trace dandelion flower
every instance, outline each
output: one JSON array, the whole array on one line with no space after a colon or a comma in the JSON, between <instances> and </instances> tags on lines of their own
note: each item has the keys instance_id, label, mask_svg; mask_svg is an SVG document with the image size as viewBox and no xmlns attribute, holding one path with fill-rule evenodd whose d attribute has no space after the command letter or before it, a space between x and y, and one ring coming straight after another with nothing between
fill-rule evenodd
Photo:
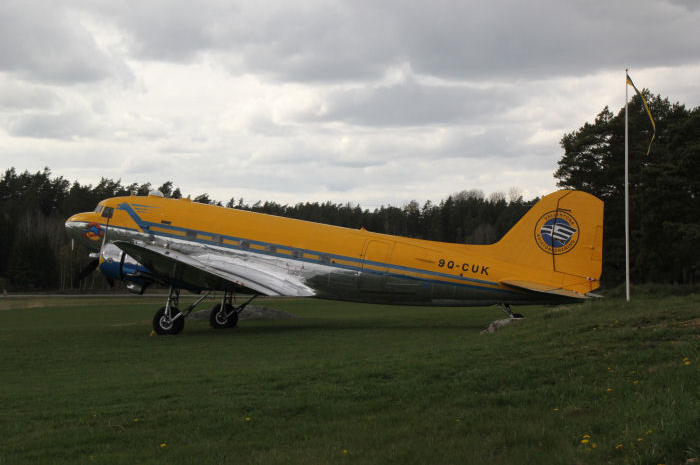
<instances>
[{"instance_id":1,"label":"dandelion flower","mask_svg":"<svg viewBox=\"0 0 700 465\"><path fill-rule=\"evenodd\" d=\"M643 438L637 438L638 443L639 442L642 442L643 440Z\"/></svg>"},{"instance_id":2,"label":"dandelion flower","mask_svg":"<svg viewBox=\"0 0 700 465\"><path fill-rule=\"evenodd\" d=\"M344 449L343 452L343 454L348 454L348 450L346 449Z\"/></svg>"},{"instance_id":3,"label":"dandelion flower","mask_svg":"<svg viewBox=\"0 0 700 465\"><path fill-rule=\"evenodd\" d=\"M615 450L619 450L623 448L623 445L622 444L618 444L615 448Z\"/></svg>"},{"instance_id":4,"label":"dandelion flower","mask_svg":"<svg viewBox=\"0 0 700 465\"><path fill-rule=\"evenodd\" d=\"M587 444L589 441L589 439L582 439L581 442L583 444Z\"/></svg>"},{"instance_id":5,"label":"dandelion flower","mask_svg":"<svg viewBox=\"0 0 700 465\"><path fill-rule=\"evenodd\" d=\"M166 443L161 443L160 446L161 448L165 448L166 447Z\"/></svg>"},{"instance_id":6,"label":"dandelion flower","mask_svg":"<svg viewBox=\"0 0 700 465\"><path fill-rule=\"evenodd\" d=\"M584 433L583 438L590 438L590 435L586 434L585 435Z\"/></svg>"},{"instance_id":7,"label":"dandelion flower","mask_svg":"<svg viewBox=\"0 0 700 465\"><path fill-rule=\"evenodd\" d=\"M246 417L245 420L247 422L251 421L251 418L250 417Z\"/></svg>"},{"instance_id":8,"label":"dandelion flower","mask_svg":"<svg viewBox=\"0 0 700 465\"><path fill-rule=\"evenodd\" d=\"M653 433L653 430L648 430L646 434L648 435L649 434Z\"/></svg>"},{"instance_id":9,"label":"dandelion flower","mask_svg":"<svg viewBox=\"0 0 700 465\"><path fill-rule=\"evenodd\" d=\"M559 410L559 408L554 408L553 411L558 412Z\"/></svg>"},{"instance_id":10,"label":"dandelion flower","mask_svg":"<svg viewBox=\"0 0 700 465\"><path fill-rule=\"evenodd\" d=\"M607 388L606 390L607 392L611 392L613 390L611 388Z\"/></svg>"},{"instance_id":11,"label":"dandelion flower","mask_svg":"<svg viewBox=\"0 0 700 465\"><path fill-rule=\"evenodd\" d=\"M632 383L637 384L639 383L639 380L636 380Z\"/></svg>"},{"instance_id":12,"label":"dandelion flower","mask_svg":"<svg viewBox=\"0 0 700 465\"><path fill-rule=\"evenodd\" d=\"M684 363L684 365L688 366L689 365L692 363L688 360L687 359Z\"/></svg>"}]
</instances>

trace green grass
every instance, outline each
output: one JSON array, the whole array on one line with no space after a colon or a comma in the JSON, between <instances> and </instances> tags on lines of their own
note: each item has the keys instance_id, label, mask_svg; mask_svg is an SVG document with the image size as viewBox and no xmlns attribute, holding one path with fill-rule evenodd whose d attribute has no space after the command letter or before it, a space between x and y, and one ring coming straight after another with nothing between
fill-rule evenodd
<instances>
[{"instance_id":1,"label":"green grass","mask_svg":"<svg viewBox=\"0 0 700 465\"><path fill-rule=\"evenodd\" d=\"M700 451L700 295L680 297L641 297L628 304L614 298L570 307L524 307L525 321L492 334L479 334L493 320L503 317L495 307L462 309L373 306L314 300L262 299L256 303L296 314L297 320L243 321L236 330L214 331L204 321L188 321L183 334L173 337L149 337L151 317L163 299L133 298L0 300L0 464L37 463L472 463L516 464L683 463Z\"/></svg>"}]
</instances>

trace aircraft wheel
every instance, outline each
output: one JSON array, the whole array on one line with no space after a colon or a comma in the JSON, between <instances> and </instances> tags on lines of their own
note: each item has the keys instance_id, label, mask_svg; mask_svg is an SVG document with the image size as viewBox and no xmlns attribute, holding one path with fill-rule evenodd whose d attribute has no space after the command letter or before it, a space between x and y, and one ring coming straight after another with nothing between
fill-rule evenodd
<instances>
[{"instance_id":1,"label":"aircraft wheel","mask_svg":"<svg viewBox=\"0 0 700 465\"><path fill-rule=\"evenodd\" d=\"M169 321L165 318L165 313L166 307L161 307L156 313L153 320L153 330L159 335L175 335L182 331L184 327L184 317L180 317L176 319ZM180 314L179 310L175 307L171 307L171 315L174 317Z\"/></svg>"},{"instance_id":2,"label":"aircraft wheel","mask_svg":"<svg viewBox=\"0 0 700 465\"><path fill-rule=\"evenodd\" d=\"M221 304L217 304L212 309L210 313L210 325L215 329L233 328L237 325L238 319L237 313L232 313L227 316L233 309L230 305L226 304L222 312Z\"/></svg>"}]
</instances>

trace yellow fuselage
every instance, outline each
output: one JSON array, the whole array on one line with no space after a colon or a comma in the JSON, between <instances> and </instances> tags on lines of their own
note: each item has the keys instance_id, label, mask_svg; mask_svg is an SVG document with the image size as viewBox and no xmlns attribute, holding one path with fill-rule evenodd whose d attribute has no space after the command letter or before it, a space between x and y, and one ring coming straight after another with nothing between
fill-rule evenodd
<instances>
[{"instance_id":1,"label":"yellow fuselage","mask_svg":"<svg viewBox=\"0 0 700 465\"><path fill-rule=\"evenodd\" d=\"M211 260L215 256L228 257L260 267L267 272L298 281L312 290L311 295L323 298L376 302L436 305L464 305L502 303L530 303L556 301L556 297L527 293L504 284L508 281L524 281L542 283L550 288L565 288L583 294L597 287L598 276L587 278L545 269L537 269L508 257L508 247L453 244L394 236L202 204L183 199L177 200L153 196L143 197L132 196L112 198L102 201L95 212L77 214L68 220L67 229L96 251L102 246L106 229L108 240L133 240L162 244Z\"/></svg>"}]
</instances>

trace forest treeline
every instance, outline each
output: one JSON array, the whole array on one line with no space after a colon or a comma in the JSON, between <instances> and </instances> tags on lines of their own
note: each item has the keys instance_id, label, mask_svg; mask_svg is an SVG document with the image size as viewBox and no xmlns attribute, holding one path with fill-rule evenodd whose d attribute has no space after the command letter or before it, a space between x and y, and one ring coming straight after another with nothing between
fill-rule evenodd
<instances>
[{"instance_id":1,"label":"forest treeline","mask_svg":"<svg viewBox=\"0 0 700 465\"><path fill-rule=\"evenodd\" d=\"M640 99L635 96L630 105L629 129L630 137L631 270L633 282L695 283L700 252L700 108L690 109L644 91L656 122L657 134L650 154L646 155L651 128ZM33 173L8 168L0 178L0 287L13 291L36 290L67 290L108 287L96 272L80 283L77 277L89 260L85 249L72 249L64 230L64 221L74 213L93 210L98 202L109 197L132 194L144 195L158 189L167 197L179 198L183 194L170 180L161 185L135 184L104 178L95 185L85 185L53 175L49 168ZM456 193L437 203L412 201L401 207L383 206L370 211L357 205L313 202L284 205L271 201L248 204L242 199L231 198L225 205L205 193L194 197L194 201L354 228L364 227L370 231L446 242L486 244L498 241L538 199L524 200L514 188L509 194L497 193L487 197L480 190L467 190ZM611 287L624 281L624 108L614 115L606 106L593 122L563 136L561 143L564 153L554 174L560 187L579 189L593 194L605 201L603 283Z\"/></svg>"}]
</instances>

